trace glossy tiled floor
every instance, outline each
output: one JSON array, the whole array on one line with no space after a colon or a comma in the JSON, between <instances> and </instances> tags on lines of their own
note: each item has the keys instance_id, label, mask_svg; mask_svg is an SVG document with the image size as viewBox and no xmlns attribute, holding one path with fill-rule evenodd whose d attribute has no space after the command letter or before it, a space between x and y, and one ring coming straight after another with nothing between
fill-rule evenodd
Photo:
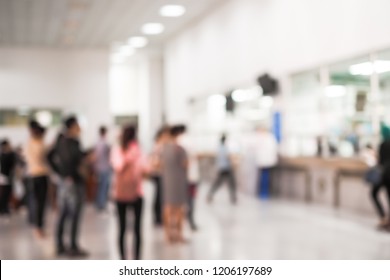
<instances>
[{"instance_id":1,"label":"glossy tiled floor","mask_svg":"<svg viewBox=\"0 0 390 280\"><path fill-rule=\"evenodd\" d=\"M213 203L209 206L205 201L206 186L200 191L197 204L197 218L200 229L194 233L186 229L186 234L191 242L185 245L166 245L162 230L153 228L151 220L151 206L152 186L146 185L146 200L143 224L144 242L143 259L150 259L390 259L390 234L375 231L375 221L370 217L365 218L318 207L283 201L262 201L242 195L237 206L230 205L227 190L223 189L218 193ZM50 214L48 218L48 239L39 242L34 239L30 229L25 223L25 214L21 213L13 216L10 223L0 222L0 259L55 259L53 243L54 215ZM114 208L110 208L108 213L98 215L90 205L85 210L81 234L81 244L91 252L90 259L117 259L116 236L116 224ZM128 247L131 248L132 237L129 230Z\"/></svg>"}]
</instances>

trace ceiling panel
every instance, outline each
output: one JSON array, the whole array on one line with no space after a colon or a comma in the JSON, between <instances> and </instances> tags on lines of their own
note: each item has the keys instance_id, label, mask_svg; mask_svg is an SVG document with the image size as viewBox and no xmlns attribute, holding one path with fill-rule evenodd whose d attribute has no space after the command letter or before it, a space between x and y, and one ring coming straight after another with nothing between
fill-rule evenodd
<instances>
[{"instance_id":1,"label":"ceiling panel","mask_svg":"<svg viewBox=\"0 0 390 280\"><path fill-rule=\"evenodd\" d=\"M124 42L130 36L140 35L140 27L147 22L162 22L166 28L164 34L149 37L152 45L158 45L162 43L168 38L199 18L215 7L220 5L230 0L0 0L0 46L53 47L107 47L114 41ZM163 18L158 15L159 8L166 4L183 4L188 11L182 18Z\"/></svg>"}]
</instances>

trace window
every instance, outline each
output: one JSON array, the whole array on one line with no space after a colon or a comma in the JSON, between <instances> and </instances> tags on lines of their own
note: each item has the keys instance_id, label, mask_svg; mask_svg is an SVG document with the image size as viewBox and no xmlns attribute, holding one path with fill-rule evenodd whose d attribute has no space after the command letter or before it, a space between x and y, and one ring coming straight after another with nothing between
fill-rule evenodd
<instances>
[{"instance_id":1,"label":"window","mask_svg":"<svg viewBox=\"0 0 390 280\"><path fill-rule=\"evenodd\" d=\"M60 125L62 120L62 110L57 109L37 108L32 108L22 107L17 109L13 108L0 108L0 126L27 126L29 120L33 118L40 122L43 125L47 127Z\"/></svg>"}]
</instances>

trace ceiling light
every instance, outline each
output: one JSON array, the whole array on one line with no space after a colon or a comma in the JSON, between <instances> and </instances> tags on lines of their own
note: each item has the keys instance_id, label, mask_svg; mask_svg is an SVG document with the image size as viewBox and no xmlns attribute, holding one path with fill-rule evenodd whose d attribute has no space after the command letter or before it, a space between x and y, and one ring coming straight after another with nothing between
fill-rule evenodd
<instances>
[{"instance_id":1,"label":"ceiling light","mask_svg":"<svg viewBox=\"0 0 390 280\"><path fill-rule=\"evenodd\" d=\"M155 35L159 34L163 32L165 28L163 24L159 23L147 23L142 26L142 31L144 34L151 35Z\"/></svg>"},{"instance_id":2,"label":"ceiling light","mask_svg":"<svg viewBox=\"0 0 390 280\"><path fill-rule=\"evenodd\" d=\"M335 98L344 96L346 94L346 90L345 86L339 85L331 85L327 87L326 87L325 91L325 95L330 98Z\"/></svg>"},{"instance_id":3,"label":"ceiling light","mask_svg":"<svg viewBox=\"0 0 390 280\"><path fill-rule=\"evenodd\" d=\"M379 74L383 73L388 72L390 71L390 61L382 60L378 60L373 63L371 62L366 62L353 65L349 66L349 71L351 75L358 75L369 76L371 75L375 72Z\"/></svg>"},{"instance_id":4,"label":"ceiling light","mask_svg":"<svg viewBox=\"0 0 390 280\"><path fill-rule=\"evenodd\" d=\"M148 39L144 37L139 36L137 37L133 37L129 38L128 43L131 47L136 48L141 48L145 47L148 43Z\"/></svg>"},{"instance_id":5,"label":"ceiling light","mask_svg":"<svg viewBox=\"0 0 390 280\"><path fill-rule=\"evenodd\" d=\"M186 10L184 6L178 5L166 5L160 8L160 15L166 17L179 17L185 14Z\"/></svg>"}]
</instances>

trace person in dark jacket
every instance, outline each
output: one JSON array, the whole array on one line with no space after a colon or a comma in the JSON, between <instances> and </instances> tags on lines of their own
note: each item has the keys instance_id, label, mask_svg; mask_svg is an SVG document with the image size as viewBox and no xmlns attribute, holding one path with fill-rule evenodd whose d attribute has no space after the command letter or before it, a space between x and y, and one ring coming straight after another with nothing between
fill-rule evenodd
<instances>
[{"instance_id":1,"label":"person in dark jacket","mask_svg":"<svg viewBox=\"0 0 390 280\"><path fill-rule=\"evenodd\" d=\"M382 170L382 182L374 186L371 193L372 198L378 213L380 217L379 229L390 229L390 209L387 217L381 203L378 197L379 191L383 188L385 188L389 207L390 207L390 129L382 123L381 132L383 141L379 147L378 160L378 164Z\"/></svg>"},{"instance_id":2,"label":"person in dark jacket","mask_svg":"<svg viewBox=\"0 0 390 280\"><path fill-rule=\"evenodd\" d=\"M8 140L2 140L0 148L0 215L9 215L10 213L9 205L12 193L12 186L14 171L16 164L16 156L12 149L12 148Z\"/></svg>"},{"instance_id":3,"label":"person in dark jacket","mask_svg":"<svg viewBox=\"0 0 390 280\"><path fill-rule=\"evenodd\" d=\"M58 255L62 255L67 254L71 256L77 256L82 257L87 255L87 252L81 249L78 243L79 227L82 207L84 200L85 187L83 177L81 171L85 155L82 151L80 145L79 138L81 130L76 118L72 116L65 120L65 132L59 136L54 146L50 151L48 155L48 160L50 165L53 170L60 178L60 184L58 190L58 198L59 214L56 232L56 246ZM71 223L71 241L70 248L65 246L63 238L65 224L69 219Z\"/></svg>"}]
</instances>

